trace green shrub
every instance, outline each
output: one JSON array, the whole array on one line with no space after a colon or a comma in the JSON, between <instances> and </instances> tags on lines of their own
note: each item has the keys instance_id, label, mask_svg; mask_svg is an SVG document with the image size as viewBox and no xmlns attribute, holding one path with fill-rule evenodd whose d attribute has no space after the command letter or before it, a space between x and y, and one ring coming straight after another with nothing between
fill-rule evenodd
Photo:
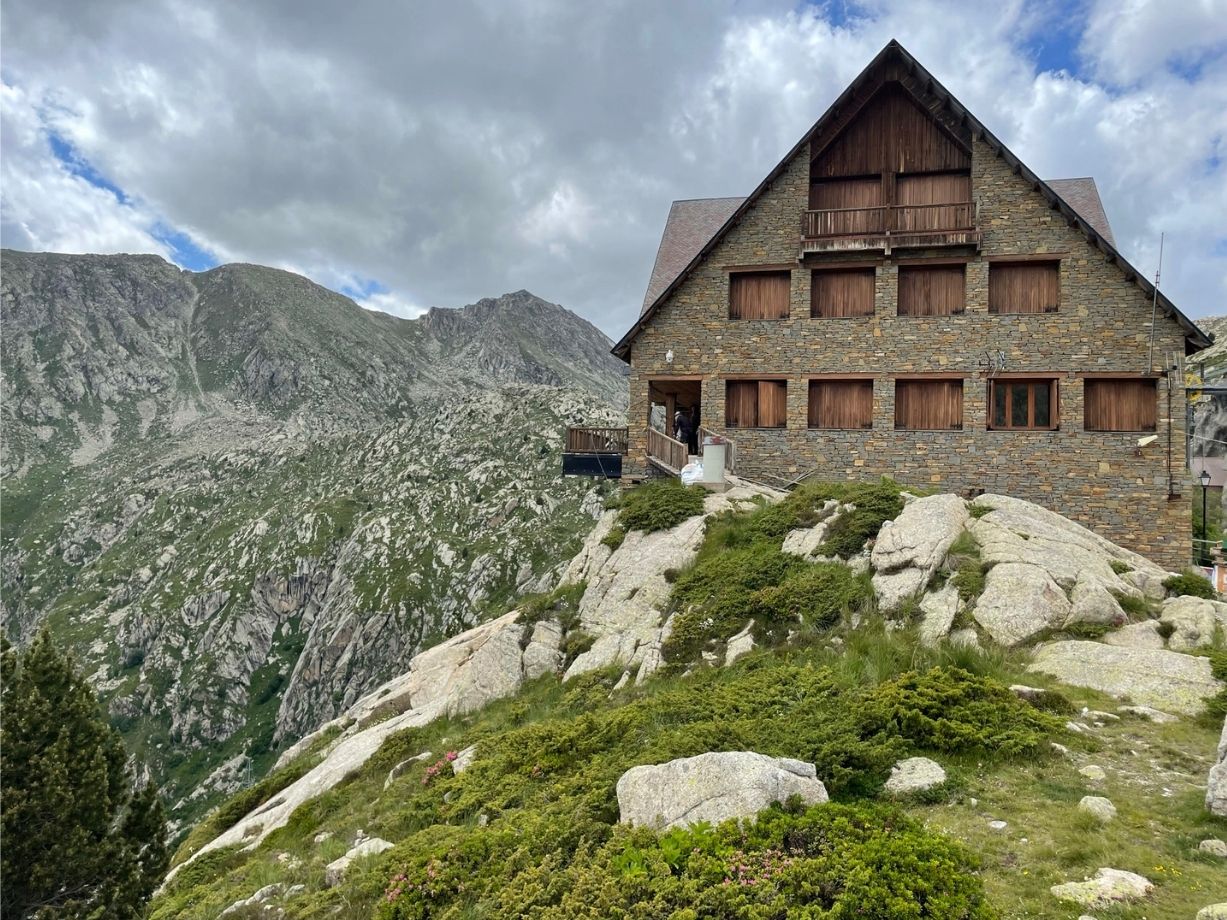
<instances>
[{"instance_id":1,"label":"green shrub","mask_svg":"<svg viewBox=\"0 0 1227 920\"><path fill-rule=\"evenodd\" d=\"M820 563L803 566L789 573L780 584L760 589L750 597L750 611L758 624L762 635L779 635L797 624L819 629L826 629L838 623L842 616L866 604L873 595L872 588L866 578L855 575L846 565L835 563Z\"/></svg>"},{"instance_id":2,"label":"green shrub","mask_svg":"<svg viewBox=\"0 0 1227 920\"><path fill-rule=\"evenodd\" d=\"M566 635L562 643L561 649L564 659L564 670L572 664L578 657L591 649L595 642L595 637L578 629L572 629Z\"/></svg>"},{"instance_id":3,"label":"green shrub","mask_svg":"<svg viewBox=\"0 0 1227 920\"><path fill-rule=\"evenodd\" d=\"M1217 594L1212 585L1206 577L1198 572L1187 569L1180 574L1171 576L1162 582L1164 587L1171 595L1185 595L1208 599L1217 599Z\"/></svg>"},{"instance_id":4,"label":"green shrub","mask_svg":"<svg viewBox=\"0 0 1227 920\"><path fill-rule=\"evenodd\" d=\"M865 700L865 719L867 727L904 736L921 748L947 752L990 752L1005 756L1034 753L1040 750L1047 736L1060 727L1058 719L1027 704L1001 684L957 669L937 667L922 674L910 673L878 686Z\"/></svg>"},{"instance_id":5,"label":"green shrub","mask_svg":"<svg viewBox=\"0 0 1227 920\"><path fill-rule=\"evenodd\" d=\"M393 879L376 915L383 920L405 920L446 915L470 915L568 920L579 917L667 917L678 920L793 917L828 917L955 918L985 920L994 916L985 899L975 857L964 846L928 829L893 806L828 804L804 810L796 806L772 807L752 822L728 821L716 828L699 827L657 835L649 829L621 827L585 840L572 853L554 844L552 835L570 830L560 824L533 826L515 840L518 859L492 866L490 856L508 848L509 831L486 830L461 844L418 854Z\"/></svg>"},{"instance_id":6,"label":"green shrub","mask_svg":"<svg viewBox=\"0 0 1227 920\"><path fill-rule=\"evenodd\" d=\"M978 519L982 518L988 514L994 509L986 505L974 504L973 502L968 509L971 517Z\"/></svg>"},{"instance_id":7,"label":"green shrub","mask_svg":"<svg viewBox=\"0 0 1227 920\"><path fill-rule=\"evenodd\" d=\"M1111 560L1110 565L1113 572L1120 575L1133 571L1132 567L1126 563L1120 560Z\"/></svg>"},{"instance_id":8,"label":"green shrub","mask_svg":"<svg viewBox=\"0 0 1227 920\"><path fill-rule=\"evenodd\" d=\"M623 543L626 536L626 532L622 527L615 525L610 530L602 539L601 543L611 549L616 551Z\"/></svg>"},{"instance_id":9,"label":"green shrub","mask_svg":"<svg viewBox=\"0 0 1227 920\"><path fill-rule=\"evenodd\" d=\"M974 601L983 593L986 581L986 567L977 559L965 559L960 565L951 580L958 592L960 598L965 602Z\"/></svg>"},{"instance_id":10,"label":"green shrub","mask_svg":"<svg viewBox=\"0 0 1227 920\"><path fill-rule=\"evenodd\" d=\"M728 638L740 630L756 611L755 596L760 590L781 584L789 574L805 564L799 558L784 553L775 544L759 542L743 548L701 553L693 566L680 574L673 586L672 603L676 613L671 634L662 651L666 660L672 662L687 660L695 655L707 640Z\"/></svg>"},{"instance_id":11,"label":"green shrub","mask_svg":"<svg viewBox=\"0 0 1227 920\"><path fill-rule=\"evenodd\" d=\"M703 513L706 491L700 486L683 486L679 480L670 478L651 482L624 493L620 501L617 528L627 532L635 530L649 532L671 529L689 518Z\"/></svg>"},{"instance_id":12,"label":"green shrub","mask_svg":"<svg viewBox=\"0 0 1227 920\"><path fill-rule=\"evenodd\" d=\"M532 625L543 620L555 620L561 625L564 631L570 630L578 621L578 608L587 586L586 580L558 587L554 591L530 596L520 600L517 605L521 611L519 620L521 624Z\"/></svg>"},{"instance_id":13,"label":"green shrub","mask_svg":"<svg viewBox=\"0 0 1227 920\"><path fill-rule=\"evenodd\" d=\"M1154 612L1151 603L1143 597L1126 594L1122 592L1112 592L1124 613L1132 619L1143 619L1150 618Z\"/></svg>"}]
</instances>

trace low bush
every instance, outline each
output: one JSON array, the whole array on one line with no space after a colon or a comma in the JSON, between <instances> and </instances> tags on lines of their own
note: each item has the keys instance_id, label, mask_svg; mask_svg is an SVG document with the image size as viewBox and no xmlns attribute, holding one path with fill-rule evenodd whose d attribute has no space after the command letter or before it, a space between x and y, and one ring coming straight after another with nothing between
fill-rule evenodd
<instances>
[{"instance_id":1,"label":"low bush","mask_svg":"<svg viewBox=\"0 0 1227 920\"><path fill-rule=\"evenodd\" d=\"M829 917L955 918L985 920L994 916L985 899L975 857L966 847L930 830L892 805L834 805L803 809L796 805L768 809L752 822L727 821L714 829L703 825L658 835L649 830L620 827L569 852L553 844L556 835L574 831L560 823L535 826L521 836L493 830L472 836L464 845L418 854L392 881L377 915L382 920L413 920L465 911L461 905L472 905L480 916L550 920L614 917L726 918ZM491 861L490 855L508 849L507 836L517 836L518 858L506 866Z\"/></svg>"},{"instance_id":2,"label":"low bush","mask_svg":"<svg viewBox=\"0 0 1227 920\"><path fill-rule=\"evenodd\" d=\"M974 601L983 593L985 587L987 568L977 559L967 559L961 563L950 581L957 590L960 598L965 602Z\"/></svg>"},{"instance_id":3,"label":"low bush","mask_svg":"<svg viewBox=\"0 0 1227 920\"><path fill-rule=\"evenodd\" d=\"M1164 587L1171 595L1185 595L1208 599L1217 599L1217 594L1209 580L1197 571L1186 570L1180 574L1171 576L1162 582Z\"/></svg>"},{"instance_id":4,"label":"low bush","mask_svg":"<svg viewBox=\"0 0 1227 920\"><path fill-rule=\"evenodd\" d=\"M1133 571L1132 567L1126 563L1120 560L1111 560L1110 565L1113 572L1120 575Z\"/></svg>"},{"instance_id":5,"label":"low bush","mask_svg":"<svg viewBox=\"0 0 1227 920\"><path fill-rule=\"evenodd\" d=\"M635 531L651 532L671 529L689 518L703 513L706 492L701 486L683 486L679 480L670 478L650 482L624 493L619 504L619 513L616 526L624 532Z\"/></svg>"},{"instance_id":6,"label":"low bush","mask_svg":"<svg viewBox=\"0 0 1227 920\"><path fill-rule=\"evenodd\" d=\"M1126 594L1122 592L1112 592L1123 612L1130 618L1136 620L1151 618L1154 613L1153 604L1143 597Z\"/></svg>"},{"instance_id":7,"label":"low bush","mask_svg":"<svg viewBox=\"0 0 1227 920\"><path fill-rule=\"evenodd\" d=\"M673 586L672 603L676 611L672 631L662 650L666 661L677 662L693 658L707 640L728 638L740 630L756 613L756 594L763 589L780 585L788 575L805 565L799 558L783 553L778 545L763 540L738 549L700 553L694 565L679 574Z\"/></svg>"},{"instance_id":8,"label":"low bush","mask_svg":"<svg viewBox=\"0 0 1227 920\"><path fill-rule=\"evenodd\" d=\"M760 635L781 638L793 627L803 625L816 629L826 629L838 624L843 616L867 604L873 596L873 588L866 577L856 575L847 566L836 563L818 563L794 569L779 584L759 589L750 597L750 611L759 627Z\"/></svg>"}]
</instances>

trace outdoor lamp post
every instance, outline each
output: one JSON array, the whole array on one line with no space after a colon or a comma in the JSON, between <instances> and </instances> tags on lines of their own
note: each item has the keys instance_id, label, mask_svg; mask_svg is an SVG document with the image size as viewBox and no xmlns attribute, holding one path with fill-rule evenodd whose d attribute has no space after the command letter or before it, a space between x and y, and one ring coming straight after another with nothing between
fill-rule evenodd
<instances>
[{"instance_id":1,"label":"outdoor lamp post","mask_svg":"<svg viewBox=\"0 0 1227 920\"><path fill-rule=\"evenodd\" d=\"M1199 557L1204 565L1206 557L1207 549L1207 529L1208 525L1207 516L1207 492L1211 479L1211 475L1204 467L1199 475L1199 479L1202 489L1203 518L1201 531L1201 546Z\"/></svg>"}]
</instances>

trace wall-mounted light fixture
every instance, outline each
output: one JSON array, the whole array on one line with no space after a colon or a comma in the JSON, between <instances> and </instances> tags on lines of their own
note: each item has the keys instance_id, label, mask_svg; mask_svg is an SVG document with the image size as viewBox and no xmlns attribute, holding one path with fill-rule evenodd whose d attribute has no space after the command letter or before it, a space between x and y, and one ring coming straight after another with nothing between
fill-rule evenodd
<instances>
[{"instance_id":1,"label":"wall-mounted light fixture","mask_svg":"<svg viewBox=\"0 0 1227 920\"><path fill-rule=\"evenodd\" d=\"M666 351L665 360L667 364L672 364L674 360L674 353L671 349Z\"/></svg>"}]
</instances>

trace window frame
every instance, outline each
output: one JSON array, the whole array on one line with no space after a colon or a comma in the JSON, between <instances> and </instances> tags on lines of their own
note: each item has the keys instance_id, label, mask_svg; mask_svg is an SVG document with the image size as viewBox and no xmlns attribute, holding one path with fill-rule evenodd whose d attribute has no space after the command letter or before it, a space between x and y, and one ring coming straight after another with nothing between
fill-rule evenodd
<instances>
[{"instance_id":1,"label":"window frame","mask_svg":"<svg viewBox=\"0 0 1227 920\"><path fill-rule=\"evenodd\" d=\"M1134 374L1112 374L1106 373L1083 377L1083 430L1090 433L1107 434L1121 433L1126 434L1150 434L1159 431L1160 414L1158 402L1159 398L1158 382L1160 378L1154 375ZM1092 384L1120 382L1123 381L1149 385L1153 394L1154 423L1152 427L1136 428L1112 428L1090 427L1087 416L1088 402L1088 390Z\"/></svg>"},{"instance_id":2,"label":"window frame","mask_svg":"<svg viewBox=\"0 0 1227 920\"><path fill-rule=\"evenodd\" d=\"M966 419L966 380L964 375L896 376L893 381L893 393L894 431L932 432L967 432ZM958 382L960 393L960 404L959 423L958 427L926 428L902 426L899 421L899 394L900 384L910 385L915 384L932 384L943 383L950 384Z\"/></svg>"},{"instance_id":3,"label":"window frame","mask_svg":"<svg viewBox=\"0 0 1227 920\"><path fill-rule=\"evenodd\" d=\"M876 315L877 276L877 263L850 263L815 266L810 267L810 301L809 318L823 321L836 320L862 320ZM817 307L816 294L818 287L816 281L819 276L833 274L854 274L868 277L870 284L869 312L856 313L844 316L829 315L815 312Z\"/></svg>"},{"instance_id":4,"label":"window frame","mask_svg":"<svg viewBox=\"0 0 1227 920\"><path fill-rule=\"evenodd\" d=\"M1059 254L1040 253L1032 256L1008 257L988 259L988 314L995 316L1050 316L1061 313L1063 294L1061 271L1063 259ZM1007 310L996 309L994 304L993 287L993 276L995 271L1013 268L1039 268L1049 266L1055 269L1056 277L1056 305L1050 309L1035 311L1011 309Z\"/></svg>"},{"instance_id":5,"label":"window frame","mask_svg":"<svg viewBox=\"0 0 1227 920\"><path fill-rule=\"evenodd\" d=\"M874 380L873 376L857 375L830 375L809 378L807 382L807 431L868 431L874 429L874 412L876 405L874 398ZM869 416L868 423L853 427L843 426L816 425L812 423L813 413L813 402L816 389L828 384L841 384L846 385L855 384L868 389L870 395Z\"/></svg>"},{"instance_id":6,"label":"window frame","mask_svg":"<svg viewBox=\"0 0 1227 920\"><path fill-rule=\"evenodd\" d=\"M895 287L895 315L909 320L941 319L945 317L962 316L967 313L967 261L932 260L920 262L900 262L897 269ZM948 313L922 313L902 312L901 307L902 299L900 295L903 288L903 275L915 272L937 271L958 269L961 275L962 283L961 309Z\"/></svg>"},{"instance_id":7,"label":"window frame","mask_svg":"<svg viewBox=\"0 0 1227 920\"><path fill-rule=\"evenodd\" d=\"M725 378L724 397L724 418L725 428L731 430L752 430L779 431L788 429L788 378L783 376L763 375L765 376L738 376ZM729 417L730 387L736 384L744 385L755 384L755 425L738 425L731 422ZM761 425L761 385L765 383L774 383L783 386L783 404L784 410L782 423L778 425Z\"/></svg>"},{"instance_id":8,"label":"window frame","mask_svg":"<svg viewBox=\"0 0 1227 920\"><path fill-rule=\"evenodd\" d=\"M727 321L732 322L779 322L791 319L792 309L792 269L773 266L737 268L728 272ZM736 280L749 276L783 276L787 281L787 291L782 315L762 317L745 317L733 315L734 299L734 285Z\"/></svg>"},{"instance_id":9,"label":"window frame","mask_svg":"<svg viewBox=\"0 0 1227 920\"><path fill-rule=\"evenodd\" d=\"M987 381L986 430L993 431L1056 431L1060 429L1060 390L1059 377L1055 374L1051 376L1018 376L1004 375L992 377ZM1028 389L1028 424L1020 426L1011 424L1012 416L1013 390L1014 385L1026 385ZM1034 389L1041 384L1047 384L1049 389L1049 425L1034 425L1035 401ZM1002 425L994 424L995 404L995 395L998 383L1002 385L1005 393L1004 412L1006 423Z\"/></svg>"}]
</instances>

